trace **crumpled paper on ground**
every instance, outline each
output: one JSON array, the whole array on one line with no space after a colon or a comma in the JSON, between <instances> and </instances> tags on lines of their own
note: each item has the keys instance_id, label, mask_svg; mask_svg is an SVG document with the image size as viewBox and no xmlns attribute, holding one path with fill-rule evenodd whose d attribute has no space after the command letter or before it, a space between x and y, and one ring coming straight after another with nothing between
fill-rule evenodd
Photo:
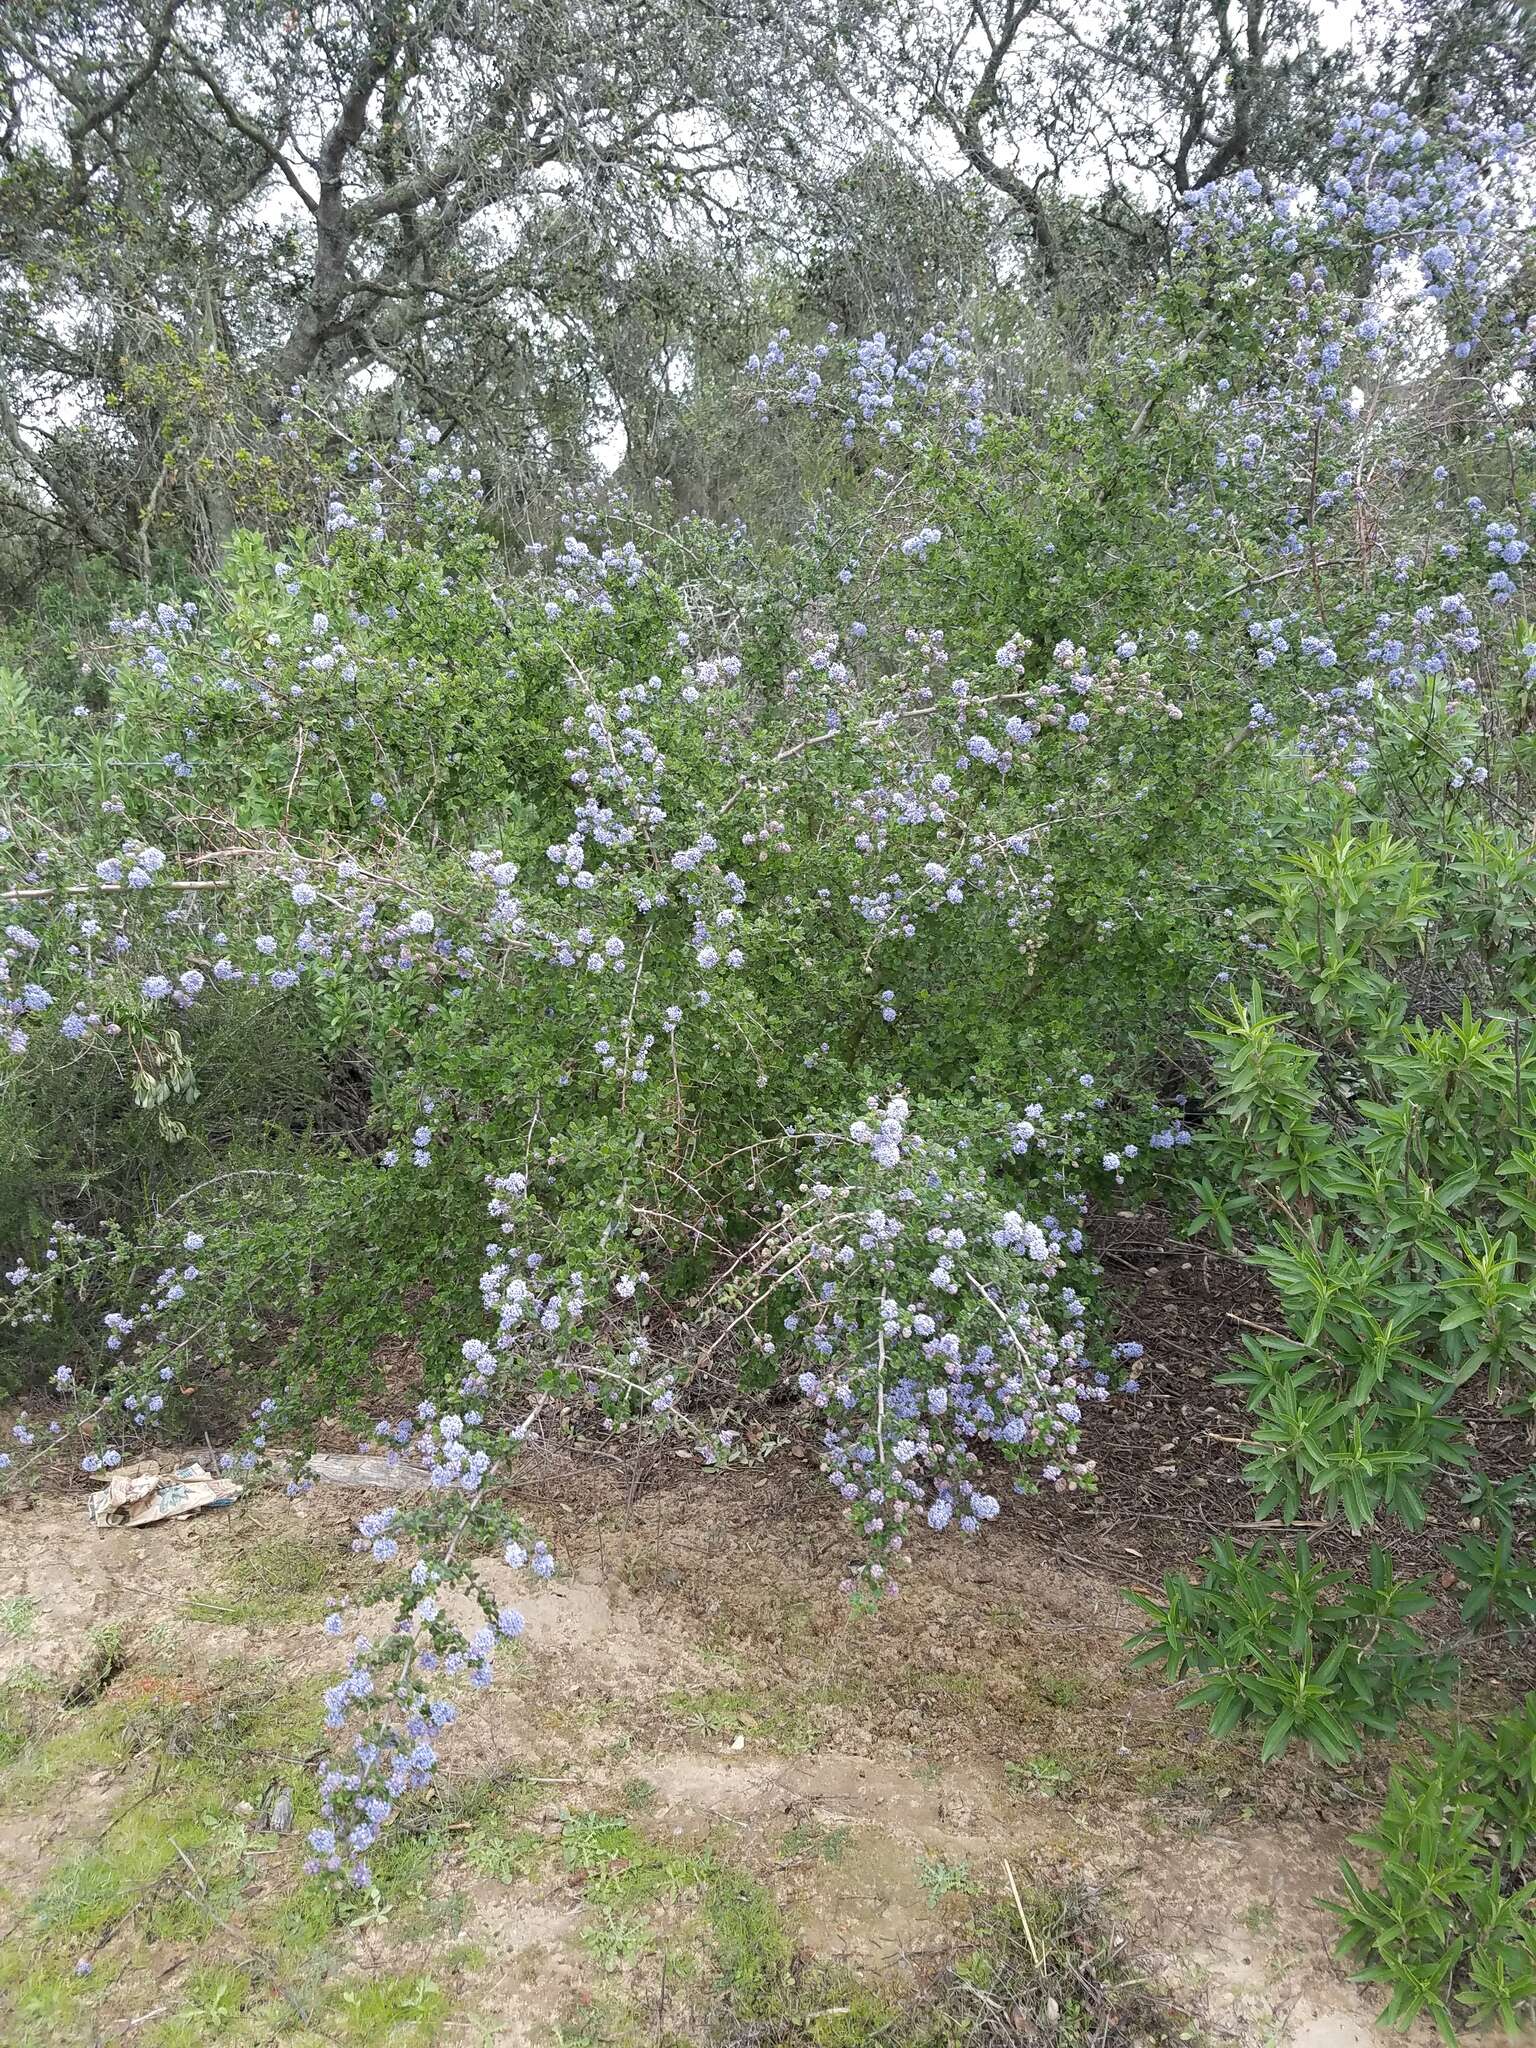
<instances>
[{"instance_id":1,"label":"crumpled paper on ground","mask_svg":"<svg viewBox=\"0 0 1536 2048\"><path fill-rule=\"evenodd\" d=\"M99 1528L140 1527L230 1505L241 1496L240 1486L210 1473L200 1463L183 1464L166 1476L156 1462L121 1468L113 1474L107 1485L91 1495L89 1505L90 1520Z\"/></svg>"},{"instance_id":2,"label":"crumpled paper on ground","mask_svg":"<svg viewBox=\"0 0 1536 2048\"><path fill-rule=\"evenodd\" d=\"M158 1464L150 1460L115 1472L107 1485L90 1496L89 1515L96 1527L138 1527L232 1505L244 1490L238 1483L212 1474L199 1462L179 1466L167 1477ZM302 1477L327 1486L373 1490L420 1490L431 1484L429 1472L395 1455L314 1453L300 1469ZM277 1475L292 1473L293 1461L286 1453L270 1453L266 1468Z\"/></svg>"}]
</instances>

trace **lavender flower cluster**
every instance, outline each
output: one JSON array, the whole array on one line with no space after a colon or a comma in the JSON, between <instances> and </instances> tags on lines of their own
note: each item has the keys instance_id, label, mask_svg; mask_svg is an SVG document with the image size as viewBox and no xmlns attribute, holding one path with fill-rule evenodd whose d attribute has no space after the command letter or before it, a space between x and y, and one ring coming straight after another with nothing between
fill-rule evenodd
<instances>
[{"instance_id":1,"label":"lavender flower cluster","mask_svg":"<svg viewBox=\"0 0 1536 2048\"><path fill-rule=\"evenodd\" d=\"M1109 1349L1092 1336L1082 1288L1096 1273L1081 1227L1091 1166L1092 1112L1107 1107L1087 1073L1075 1084L1082 1101L1050 1111L1038 1101L983 1142L945 1130L938 1105L926 1133L905 1096L872 1101L842 1141L822 1140L817 1172L768 1237L752 1283L776 1289L784 1336L758 1343L807 1360L796 1376L800 1392L826 1420L821 1468L843 1501L864 1553L854 1578L886 1595L898 1590L893 1571L915 1524L973 1535L1001 1512L985 1478L991 1457L1012 1468L1015 1493L1092 1486L1095 1462L1080 1450L1085 1411L1139 1384L1128 1370L1143 1348L1131 1340ZM1032 1218L1015 1205L1021 1161L1028 1158L1040 1184L1057 1186L1056 1206ZM1138 1146L1104 1155L1100 1169L1117 1174ZM1150 1141L1171 1149L1190 1135L1177 1123Z\"/></svg>"}]
</instances>

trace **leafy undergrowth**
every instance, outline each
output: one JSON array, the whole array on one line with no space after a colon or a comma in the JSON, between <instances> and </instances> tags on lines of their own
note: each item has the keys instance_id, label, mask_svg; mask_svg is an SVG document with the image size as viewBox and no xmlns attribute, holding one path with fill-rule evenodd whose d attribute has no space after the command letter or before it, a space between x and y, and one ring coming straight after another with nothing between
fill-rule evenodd
<instances>
[{"instance_id":1,"label":"leafy undergrowth","mask_svg":"<svg viewBox=\"0 0 1536 2048\"><path fill-rule=\"evenodd\" d=\"M85 2041L124 2029L157 2048L181 2048L219 2037L238 2042L426 2042L450 2010L446 1990L418 1972L370 1972L365 1981L351 1966L348 1929L334 1894L298 1874L296 1840L317 1810L306 1765L318 1744L321 1720L317 1685L287 1683L277 1668L238 1660L193 1678L158 1664L131 1664L91 1703L66 1707L67 1692L25 1673L0 1690L0 1718L9 1733L0 1801L12 1847L28 1826L58 1849L22 1882L12 1882L0 1950L0 2033L15 2044ZM407 1887L420 1846L407 1836L392 1853L399 1887Z\"/></svg>"},{"instance_id":2,"label":"leafy undergrowth","mask_svg":"<svg viewBox=\"0 0 1536 2048\"><path fill-rule=\"evenodd\" d=\"M318 1544L311 1533L269 1533L234 1550L223 1562L215 1589L201 1591L188 1601L185 1614L189 1620L228 1625L317 1620L361 1579L361 1572L355 1560Z\"/></svg>"}]
</instances>

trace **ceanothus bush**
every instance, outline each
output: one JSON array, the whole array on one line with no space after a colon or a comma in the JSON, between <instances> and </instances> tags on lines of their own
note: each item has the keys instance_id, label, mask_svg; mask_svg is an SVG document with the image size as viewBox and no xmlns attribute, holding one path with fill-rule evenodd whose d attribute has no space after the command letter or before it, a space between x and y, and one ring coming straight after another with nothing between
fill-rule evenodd
<instances>
[{"instance_id":1,"label":"ceanothus bush","mask_svg":"<svg viewBox=\"0 0 1536 2048\"><path fill-rule=\"evenodd\" d=\"M1434 357L1477 386L1492 435L1527 345L1504 307L1512 137L1426 134L1380 111L1340 136L1341 172L1318 194L1266 194L1241 181L1195 199L1170 280L1127 318L1095 374L1021 412L1020 381L957 333L898 357L883 340L775 341L746 373L758 432L822 437L836 481L784 535L641 534L618 496L509 564L492 538L469 452L423 434L330 479L319 530L273 546L238 536L216 588L121 621L106 684L0 797L0 1085L15 1169L0 1206L9 1252L2 1319L54 1382L49 1421L18 1423L16 1471L64 1439L91 1472L114 1466L216 1394L250 1418L230 1461L255 1474L330 1415L427 1473L425 1491L359 1530L399 1599L397 1626L355 1649L327 1709L345 1745L325 1767L315 1861L364 1883L379 1830L435 1769L439 1738L522 1623L482 1561L553 1568L505 1504L508 1468L551 1402L724 1456L719 1386L794 1402L851 1525L853 1586L888 1591L922 1541L979 1536L1007 1491L1092 1485L1083 1422L1135 1380L1142 1342L1112 1327L1091 1249L1093 1200L1125 1201L1192 1143L1174 1076L1185 1020L1245 951L1234 908L1282 838L1395 761L1476 790L1483 764L1466 668L1515 626L1528 508L1494 492L1472 431L1431 475L1428 517L1449 537L1422 545ZM421 1364L415 1413L378 1419L376 1354L405 1340Z\"/></svg>"}]
</instances>

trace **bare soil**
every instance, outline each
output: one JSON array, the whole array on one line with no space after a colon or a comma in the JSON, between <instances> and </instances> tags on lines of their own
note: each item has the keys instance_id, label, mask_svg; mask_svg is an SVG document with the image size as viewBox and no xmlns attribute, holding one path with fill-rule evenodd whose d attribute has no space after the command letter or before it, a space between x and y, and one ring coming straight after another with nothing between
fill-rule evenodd
<instances>
[{"instance_id":1,"label":"bare soil","mask_svg":"<svg viewBox=\"0 0 1536 2048\"><path fill-rule=\"evenodd\" d=\"M720 1842L770 1888L804 1949L875 1971L921 1970L945 1949L956 1903L933 1898L932 1870L960 1873L959 1890L1002 1897L1007 1866L1023 1884L1074 1878L1101 1892L1208 2032L1255 2043L1347 2048L1375 2039L1371 2005L1333 1961L1322 1895L1372 1788L1293 1759L1263 1772L1245 1746L1211 1743L1162 1687L1129 1674L1122 1646L1132 1620L1117 1583L1160 1564L1173 1521L1137 1525L1127 1507L1081 1522L1023 1505L978 1541L936 1543L908 1567L901 1597L861 1617L839 1592L845 1533L818 1480L786 1451L714 1477L661 1451L642 1473L596 1455L548 1446L531 1450L516 1478L517 1505L555 1548L561 1572L547 1588L517 1586L529 1631L490 1695L469 1704L445 1759L451 1785L524 1773L526 1827L557 1840L573 1814L615 1812L639 1785L650 1835ZM29 1665L57 1678L76 1668L92 1629L120 1628L125 1662L108 1689L201 1684L236 1659L305 1679L337 1666L341 1649L311 1622L196 1618L244 1547L297 1531L347 1571L349 1528L370 1497L321 1491L295 1504L270 1495L185 1522L97 1534L78 1494L44 1497L0 1520L0 1598L27 1602L25 1626L0 1643L0 1681ZM487 2041L545 2044L557 2019L613 1983L582 1938L593 1921L578 1878L555 1866L504 1881L446 1857L430 1885L475 1962L452 1991ZM13 1925L37 1885L133 1795L131 1774L100 1768L0 1812L2 1916ZM353 1929L349 1957L359 1970L399 1972L431 1959L431 1939L384 1923ZM266 1847L257 1891L289 1880L302 1851L291 1836ZM654 1954L627 1973L645 1998Z\"/></svg>"}]
</instances>

